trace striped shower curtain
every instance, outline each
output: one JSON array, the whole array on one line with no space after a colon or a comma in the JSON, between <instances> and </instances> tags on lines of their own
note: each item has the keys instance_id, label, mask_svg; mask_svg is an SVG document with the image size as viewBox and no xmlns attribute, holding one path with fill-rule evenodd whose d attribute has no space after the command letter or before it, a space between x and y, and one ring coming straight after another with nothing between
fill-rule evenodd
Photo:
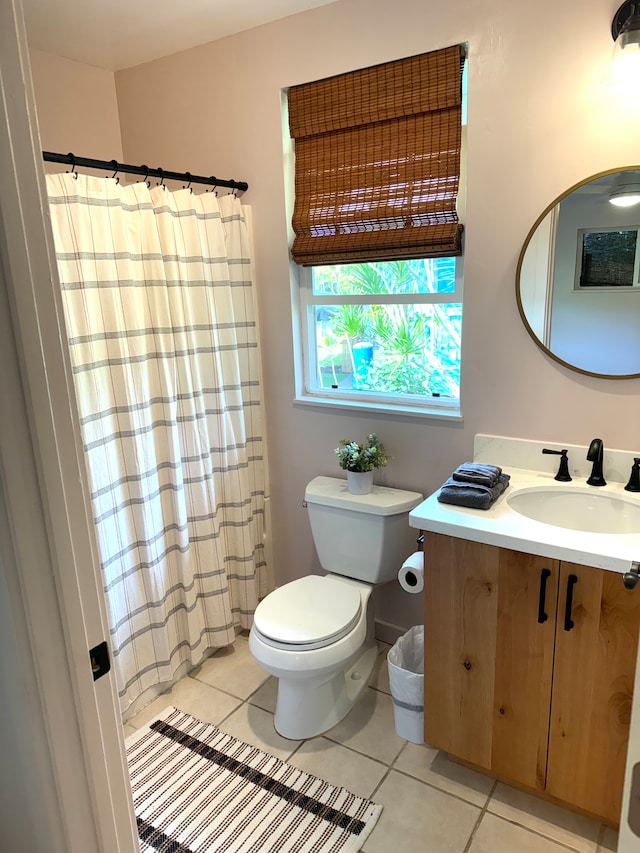
<instances>
[{"instance_id":1,"label":"striped shower curtain","mask_svg":"<svg viewBox=\"0 0 640 853\"><path fill-rule=\"evenodd\" d=\"M264 553L264 477L260 372L248 234L238 198L146 187L144 181L123 187L114 180L66 173L46 176L67 331L110 626L112 656L122 711L154 685L170 682L183 663L197 664L208 649L233 643L236 626L249 629L255 607L270 587Z\"/></svg>"}]
</instances>

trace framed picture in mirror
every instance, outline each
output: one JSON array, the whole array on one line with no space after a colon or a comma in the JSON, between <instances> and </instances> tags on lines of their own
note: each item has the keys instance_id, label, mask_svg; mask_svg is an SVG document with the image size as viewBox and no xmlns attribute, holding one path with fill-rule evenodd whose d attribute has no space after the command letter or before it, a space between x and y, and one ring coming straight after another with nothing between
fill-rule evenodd
<instances>
[{"instance_id":1,"label":"framed picture in mirror","mask_svg":"<svg viewBox=\"0 0 640 853\"><path fill-rule=\"evenodd\" d=\"M589 288L612 288L619 289L638 286L638 228L622 230L618 228L596 229L578 229L578 255L575 284L576 289Z\"/></svg>"}]
</instances>

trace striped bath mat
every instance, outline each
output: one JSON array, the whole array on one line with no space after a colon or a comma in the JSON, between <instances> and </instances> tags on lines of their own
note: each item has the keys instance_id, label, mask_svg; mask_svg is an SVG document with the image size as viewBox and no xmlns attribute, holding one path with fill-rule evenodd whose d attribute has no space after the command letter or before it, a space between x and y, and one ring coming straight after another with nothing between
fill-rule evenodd
<instances>
[{"instance_id":1,"label":"striped bath mat","mask_svg":"<svg viewBox=\"0 0 640 853\"><path fill-rule=\"evenodd\" d=\"M382 807L325 782L174 708L168 708L153 721L126 740L128 763L142 853L277 853L355 853L360 850L382 811Z\"/></svg>"}]
</instances>

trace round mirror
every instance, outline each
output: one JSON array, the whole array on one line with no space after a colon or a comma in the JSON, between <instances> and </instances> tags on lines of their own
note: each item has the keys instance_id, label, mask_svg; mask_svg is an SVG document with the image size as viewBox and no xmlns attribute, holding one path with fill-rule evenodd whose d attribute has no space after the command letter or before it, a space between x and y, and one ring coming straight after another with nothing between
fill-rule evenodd
<instances>
[{"instance_id":1,"label":"round mirror","mask_svg":"<svg viewBox=\"0 0 640 853\"><path fill-rule=\"evenodd\" d=\"M556 361L585 374L616 379L640 377L640 165L601 173L573 186L551 204L540 216L529 233L519 257L516 280L518 306L525 326L536 343Z\"/></svg>"}]
</instances>

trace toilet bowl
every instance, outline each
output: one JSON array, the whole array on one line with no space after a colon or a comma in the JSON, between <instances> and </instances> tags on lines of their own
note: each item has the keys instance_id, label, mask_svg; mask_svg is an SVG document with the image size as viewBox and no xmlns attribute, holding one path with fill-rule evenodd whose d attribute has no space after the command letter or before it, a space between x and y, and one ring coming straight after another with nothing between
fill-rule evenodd
<instances>
[{"instance_id":1,"label":"toilet bowl","mask_svg":"<svg viewBox=\"0 0 640 853\"><path fill-rule=\"evenodd\" d=\"M373 610L370 599L372 587L364 583L332 575L305 577L287 584L269 595L257 608L249 638L249 650L263 669L279 679L274 724L278 733L287 738L304 739L328 730L345 717L368 682L378 654L373 628ZM274 615L280 606L293 616L293 625L287 620L277 620Z\"/></svg>"},{"instance_id":2,"label":"toilet bowl","mask_svg":"<svg viewBox=\"0 0 640 853\"><path fill-rule=\"evenodd\" d=\"M394 579L403 559L413 551L413 533L408 523L408 514L424 497L418 493L376 486L369 495L350 495L345 480L317 476L307 486L305 494L313 538L321 565L328 574L302 577L278 588L257 605L249 638L249 648L259 665L279 680L274 725L279 734L290 739L305 739L327 731L346 716L368 683L378 654L374 633L373 587Z\"/></svg>"}]
</instances>

